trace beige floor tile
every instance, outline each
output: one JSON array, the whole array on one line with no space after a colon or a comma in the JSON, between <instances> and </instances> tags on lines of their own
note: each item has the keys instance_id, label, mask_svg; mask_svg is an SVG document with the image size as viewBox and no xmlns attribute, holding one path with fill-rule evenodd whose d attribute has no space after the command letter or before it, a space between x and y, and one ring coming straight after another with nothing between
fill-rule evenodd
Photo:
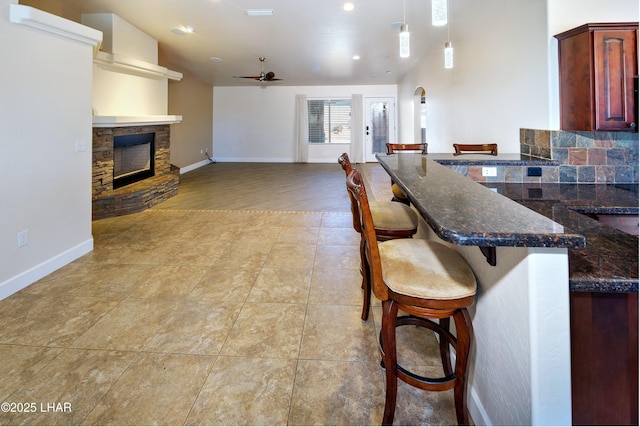
<instances>
[{"instance_id":1,"label":"beige floor tile","mask_svg":"<svg viewBox=\"0 0 640 427\"><path fill-rule=\"evenodd\" d=\"M260 272L260 267L239 268L222 265L210 268L203 277L200 282L196 285L187 298L191 300L236 301L243 302L246 300Z\"/></svg>"},{"instance_id":2,"label":"beige floor tile","mask_svg":"<svg viewBox=\"0 0 640 427\"><path fill-rule=\"evenodd\" d=\"M359 246L355 245L351 246L318 245L316 255L314 267L316 269L360 269L360 257Z\"/></svg>"},{"instance_id":3,"label":"beige floor tile","mask_svg":"<svg viewBox=\"0 0 640 427\"><path fill-rule=\"evenodd\" d=\"M302 244L276 243L272 246L263 266L268 268L301 269L307 269L312 268L314 263L316 250L316 245Z\"/></svg>"},{"instance_id":4,"label":"beige floor tile","mask_svg":"<svg viewBox=\"0 0 640 427\"><path fill-rule=\"evenodd\" d=\"M242 307L243 302L230 302L198 301L186 300L177 308L144 348L145 351L169 353L207 354L214 355L219 353Z\"/></svg>"},{"instance_id":5,"label":"beige floor tile","mask_svg":"<svg viewBox=\"0 0 640 427\"><path fill-rule=\"evenodd\" d=\"M151 266L124 264L110 264L104 266L101 270L95 269L76 280L83 285L70 293L83 296L96 296L100 297L109 296L122 299L134 292L153 272L154 268ZM75 277L68 277L64 280L75 281ZM77 272L78 276L83 272Z\"/></svg>"},{"instance_id":6,"label":"beige floor tile","mask_svg":"<svg viewBox=\"0 0 640 427\"><path fill-rule=\"evenodd\" d=\"M309 304L331 304L354 305L361 305L363 300L362 279L360 271L355 269L339 270L326 270L314 269L311 281L309 296Z\"/></svg>"},{"instance_id":7,"label":"beige floor tile","mask_svg":"<svg viewBox=\"0 0 640 427\"><path fill-rule=\"evenodd\" d=\"M9 413L0 413L0 425L78 425L93 408L126 369L135 357L135 353L94 350L83 350L67 349L38 372L8 399L13 402L32 402L36 404L37 412ZM62 411L47 411L48 404L61 404Z\"/></svg>"},{"instance_id":8,"label":"beige floor tile","mask_svg":"<svg viewBox=\"0 0 640 427\"><path fill-rule=\"evenodd\" d=\"M357 306L325 305L309 304L307 312L300 350L300 359L338 360L347 361L365 361L372 362L379 361L379 351L372 322L364 322L360 319L361 307Z\"/></svg>"},{"instance_id":9,"label":"beige floor tile","mask_svg":"<svg viewBox=\"0 0 640 427\"><path fill-rule=\"evenodd\" d=\"M215 356L184 355L174 354L141 353L86 418L82 423L86 425L183 425L215 359Z\"/></svg>"},{"instance_id":10,"label":"beige floor tile","mask_svg":"<svg viewBox=\"0 0 640 427\"><path fill-rule=\"evenodd\" d=\"M318 241L319 227L284 227L286 228L281 228L276 243L290 243L311 244L315 245Z\"/></svg>"},{"instance_id":11,"label":"beige floor tile","mask_svg":"<svg viewBox=\"0 0 640 427\"><path fill-rule=\"evenodd\" d=\"M306 305L300 304L246 303L229 335L228 339L221 350L220 355L255 357L278 358L297 358L301 339Z\"/></svg>"},{"instance_id":12,"label":"beige floor tile","mask_svg":"<svg viewBox=\"0 0 640 427\"><path fill-rule=\"evenodd\" d=\"M239 238L234 242L228 246L227 250L219 256L216 265L243 269L248 268L262 267L273 245L273 241L263 241L255 237ZM275 240L277 235L272 238Z\"/></svg>"},{"instance_id":13,"label":"beige floor tile","mask_svg":"<svg viewBox=\"0 0 640 427\"><path fill-rule=\"evenodd\" d=\"M247 300L249 302L295 303L306 304L308 297L312 271L311 269L273 268L263 268L260 273L253 288L252 289Z\"/></svg>"},{"instance_id":14,"label":"beige floor tile","mask_svg":"<svg viewBox=\"0 0 640 427\"><path fill-rule=\"evenodd\" d=\"M4 345L0 345L0 373L0 401L6 401L10 394L17 389L39 371L60 353L64 349L58 348L39 347Z\"/></svg>"},{"instance_id":15,"label":"beige floor tile","mask_svg":"<svg viewBox=\"0 0 640 427\"><path fill-rule=\"evenodd\" d=\"M66 347L78 338L116 305L119 301L107 298L67 296L55 298L38 295L17 294L0 302L0 343L11 344Z\"/></svg>"},{"instance_id":16,"label":"beige floor tile","mask_svg":"<svg viewBox=\"0 0 640 427\"><path fill-rule=\"evenodd\" d=\"M130 296L133 298L153 298L176 299L184 299L203 278L207 272L209 268L200 266L165 265L154 268Z\"/></svg>"},{"instance_id":17,"label":"beige floor tile","mask_svg":"<svg viewBox=\"0 0 640 427\"><path fill-rule=\"evenodd\" d=\"M300 360L297 367L295 384L291 402L289 425L380 425L384 406L384 382L379 365L373 363L337 361L311 360Z\"/></svg>"},{"instance_id":18,"label":"beige floor tile","mask_svg":"<svg viewBox=\"0 0 640 427\"><path fill-rule=\"evenodd\" d=\"M313 212L290 212L287 217L287 227L320 227L322 223L322 219L325 214Z\"/></svg>"},{"instance_id":19,"label":"beige floor tile","mask_svg":"<svg viewBox=\"0 0 640 427\"><path fill-rule=\"evenodd\" d=\"M286 425L297 361L290 359L251 358L219 356L187 420L186 425Z\"/></svg>"},{"instance_id":20,"label":"beige floor tile","mask_svg":"<svg viewBox=\"0 0 640 427\"><path fill-rule=\"evenodd\" d=\"M420 390L399 380L398 389L396 410L393 425L436 425L449 426L458 425L455 413L453 390L437 392Z\"/></svg>"},{"instance_id":21,"label":"beige floor tile","mask_svg":"<svg viewBox=\"0 0 640 427\"><path fill-rule=\"evenodd\" d=\"M140 351L144 346L155 334L168 318L178 305L180 301L174 300L146 299L127 299L121 302L77 339L72 345L73 348L85 348L136 351Z\"/></svg>"},{"instance_id":22,"label":"beige floor tile","mask_svg":"<svg viewBox=\"0 0 640 427\"><path fill-rule=\"evenodd\" d=\"M353 226L353 219L352 215L350 211L350 203L345 203L345 210L350 212L325 212L322 217L321 227L329 227L348 228ZM345 196L346 194L346 186L345 188Z\"/></svg>"},{"instance_id":23,"label":"beige floor tile","mask_svg":"<svg viewBox=\"0 0 640 427\"><path fill-rule=\"evenodd\" d=\"M347 228L331 227L323 227L320 231L318 241L318 245L349 245L360 246L360 235L351 227Z\"/></svg>"}]
</instances>

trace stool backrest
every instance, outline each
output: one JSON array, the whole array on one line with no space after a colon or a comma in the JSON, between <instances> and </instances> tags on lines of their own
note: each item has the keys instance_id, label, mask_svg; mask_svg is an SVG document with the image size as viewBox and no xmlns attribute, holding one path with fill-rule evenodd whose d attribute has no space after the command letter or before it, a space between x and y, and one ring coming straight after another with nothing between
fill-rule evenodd
<instances>
[{"instance_id":1,"label":"stool backrest","mask_svg":"<svg viewBox=\"0 0 640 427\"><path fill-rule=\"evenodd\" d=\"M348 191L349 198L351 203L352 221L353 228L357 233L361 233L362 231L360 216L358 209L358 205L352 194ZM338 159L338 162L342 167L348 177L349 173L353 170L349 157L347 153L343 153Z\"/></svg>"},{"instance_id":2,"label":"stool backrest","mask_svg":"<svg viewBox=\"0 0 640 427\"><path fill-rule=\"evenodd\" d=\"M386 143L387 153L385 154L392 154L396 153L400 151L419 151L423 154L427 154L427 148L428 144L424 143L405 144L391 143Z\"/></svg>"},{"instance_id":3,"label":"stool backrest","mask_svg":"<svg viewBox=\"0 0 640 427\"><path fill-rule=\"evenodd\" d=\"M497 144L493 143L494 144L453 144L454 150L455 150L454 154L455 156L467 153L486 154L494 155L494 156L498 155L498 149Z\"/></svg>"},{"instance_id":4,"label":"stool backrest","mask_svg":"<svg viewBox=\"0 0 640 427\"><path fill-rule=\"evenodd\" d=\"M365 242L365 255L367 259L370 271L370 276L372 289L375 295L379 300L384 301L388 299L388 289L382 279L382 273L381 262L378 244L369 203L366 191L360 171L355 167L347 176L347 187L350 194L356 201L358 221L361 225L362 231L362 237Z\"/></svg>"}]
</instances>

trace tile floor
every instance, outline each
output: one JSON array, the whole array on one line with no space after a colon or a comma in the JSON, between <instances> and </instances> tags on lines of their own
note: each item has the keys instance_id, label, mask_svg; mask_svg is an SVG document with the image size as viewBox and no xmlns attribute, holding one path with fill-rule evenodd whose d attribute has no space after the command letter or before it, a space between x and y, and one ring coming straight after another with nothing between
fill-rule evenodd
<instances>
[{"instance_id":1,"label":"tile floor","mask_svg":"<svg viewBox=\"0 0 640 427\"><path fill-rule=\"evenodd\" d=\"M357 234L353 231L349 212L314 212L186 209L154 208L138 214L93 222L94 251L0 302L0 401L13 404L0 413L0 425L380 425L384 401L384 374L380 367L377 338L381 310L375 305L370 321L360 321L361 299ZM400 384L396 425L455 425L452 392L428 393ZM432 334L411 327L402 329L399 338L407 349L405 363L432 373L440 363Z\"/></svg>"}]
</instances>

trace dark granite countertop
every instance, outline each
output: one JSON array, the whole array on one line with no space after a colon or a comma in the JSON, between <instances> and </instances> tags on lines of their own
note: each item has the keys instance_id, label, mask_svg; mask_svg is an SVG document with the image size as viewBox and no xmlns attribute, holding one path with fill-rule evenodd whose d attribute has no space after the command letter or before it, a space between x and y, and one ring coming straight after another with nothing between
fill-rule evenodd
<instances>
[{"instance_id":1,"label":"dark granite countertop","mask_svg":"<svg viewBox=\"0 0 640 427\"><path fill-rule=\"evenodd\" d=\"M485 165L508 166L558 166L557 160L552 160L534 157L517 153L511 153L499 154L496 156L484 154L467 154L455 156L447 153L433 153L426 156L429 160L434 160L440 164L447 165L465 164L466 165Z\"/></svg>"},{"instance_id":2,"label":"dark granite countertop","mask_svg":"<svg viewBox=\"0 0 640 427\"><path fill-rule=\"evenodd\" d=\"M378 155L379 162L389 174L407 193L412 202L435 233L444 240L460 245L565 247L569 248L569 285L571 291L595 292L638 292L638 238L591 219L587 214L638 214L638 185L507 183L476 183L433 161L430 156L402 153L395 155Z\"/></svg>"},{"instance_id":3,"label":"dark granite countertop","mask_svg":"<svg viewBox=\"0 0 640 427\"><path fill-rule=\"evenodd\" d=\"M439 237L453 244L484 247L508 246L515 247L555 247L578 248L585 247L586 241L582 235L566 231L562 225L525 207L521 204L502 196L479 184L468 179L420 154L399 153L392 155L377 155L381 165L407 194L424 219Z\"/></svg>"},{"instance_id":4,"label":"dark granite countertop","mask_svg":"<svg viewBox=\"0 0 640 427\"><path fill-rule=\"evenodd\" d=\"M585 248L569 250L570 290L589 292L638 292L638 237L617 230L591 218L586 214L638 214L638 185L627 184L617 185L592 184L486 183L487 187L494 188L501 194L565 226L566 230L586 236L587 244Z\"/></svg>"}]
</instances>

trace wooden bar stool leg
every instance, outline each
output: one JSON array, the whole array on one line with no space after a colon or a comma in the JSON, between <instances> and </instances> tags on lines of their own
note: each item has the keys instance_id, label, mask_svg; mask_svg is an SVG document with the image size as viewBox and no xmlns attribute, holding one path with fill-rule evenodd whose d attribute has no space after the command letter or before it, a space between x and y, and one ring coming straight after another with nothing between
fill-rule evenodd
<instances>
[{"instance_id":1,"label":"wooden bar stool leg","mask_svg":"<svg viewBox=\"0 0 640 427\"><path fill-rule=\"evenodd\" d=\"M440 335L439 340L440 354L445 377L453 374L453 369L451 364L450 345L448 341L441 336ZM439 322L441 328L448 332L450 329L450 317L439 319Z\"/></svg>"},{"instance_id":2,"label":"wooden bar stool leg","mask_svg":"<svg viewBox=\"0 0 640 427\"><path fill-rule=\"evenodd\" d=\"M456 349L456 364L455 368L456 382L454 389L454 395L457 419L459 425L469 425L469 419L467 407L467 369L469 353L473 328L470 316L466 307L456 311L453 316L456 327L457 342Z\"/></svg>"},{"instance_id":3,"label":"wooden bar stool leg","mask_svg":"<svg viewBox=\"0 0 640 427\"><path fill-rule=\"evenodd\" d=\"M383 314L382 315L382 334L384 354L383 362L386 369L386 382L385 405L382 425L392 425L394 417L396 405L398 381L397 372L396 332L396 323L398 310L398 306L396 302L391 300L382 301Z\"/></svg>"},{"instance_id":4,"label":"wooden bar stool leg","mask_svg":"<svg viewBox=\"0 0 640 427\"><path fill-rule=\"evenodd\" d=\"M371 298L371 282L369 265L365 255L365 247L366 243L364 239L361 239L360 249L361 253L362 284L363 298L363 305L361 317L362 321L367 321L370 310Z\"/></svg>"}]
</instances>

